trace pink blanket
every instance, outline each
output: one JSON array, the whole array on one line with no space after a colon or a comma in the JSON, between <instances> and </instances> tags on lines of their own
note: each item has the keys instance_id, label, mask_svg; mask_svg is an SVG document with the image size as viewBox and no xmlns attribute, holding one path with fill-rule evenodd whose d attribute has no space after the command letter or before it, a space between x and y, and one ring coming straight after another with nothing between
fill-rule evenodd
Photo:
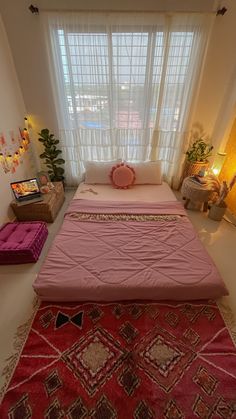
<instances>
[{"instance_id":1,"label":"pink blanket","mask_svg":"<svg viewBox=\"0 0 236 419\"><path fill-rule=\"evenodd\" d=\"M43 300L54 301L102 301L141 299L161 300L166 299L180 300L216 298L228 293L213 262L198 238L181 204L177 202L153 203L122 203L82 200L73 200L66 214L62 228L54 241L47 258L34 284L34 289Z\"/></svg>"}]
</instances>

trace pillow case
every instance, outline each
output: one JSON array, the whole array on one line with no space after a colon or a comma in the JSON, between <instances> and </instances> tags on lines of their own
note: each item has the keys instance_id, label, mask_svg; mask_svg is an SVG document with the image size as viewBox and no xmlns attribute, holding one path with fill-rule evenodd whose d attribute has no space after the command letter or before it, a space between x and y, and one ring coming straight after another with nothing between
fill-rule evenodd
<instances>
[{"instance_id":1,"label":"pillow case","mask_svg":"<svg viewBox=\"0 0 236 419\"><path fill-rule=\"evenodd\" d=\"M133 168L128 165L122 163L115 166L113 166L110 175L111 181L114 187L120 189L128 189L128 187L133 185L135 180L135 172Z\"/></svg>"},{"instance_id":2,"label":"pillow case","mask_svg":"<svg viewBox=\"0 0 236 419\"><path fill-rule=\"evenodd\" d=\"M127 165L131 165L133 168L135 172L135 179L136 177L134 184L162 184L162 175L161 160L156 160L158 161L139 162L139 163L126 162Z\"/></svg>"},{"instance_id":3,"label":"pillow case","mask_svg":"<svg viewBox=\"0 0 236 419\"><path fill-rule=\"evenodd\" d=\"M110 184L110 178L109 176L112 168L115 164L119 164L122 160L116 160L112 161L86 161L84 165L85 167L85 178L84 182L87 184Z\"/></svg>"}]
</instances>

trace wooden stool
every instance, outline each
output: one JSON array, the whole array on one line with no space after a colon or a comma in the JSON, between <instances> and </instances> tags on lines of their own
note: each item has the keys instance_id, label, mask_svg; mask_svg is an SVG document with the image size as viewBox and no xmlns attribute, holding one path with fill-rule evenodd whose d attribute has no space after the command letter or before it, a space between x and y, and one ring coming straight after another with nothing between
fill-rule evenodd
<instances>
[{"instance_id":1,"label":"wooden stool","mask_svg":"<svg viewBox=\"0 0 236 419\"><path fill-rule=\"evenodd\" d=\"M212 189L207 186L207 184L199 184L191 179L191 177L186 177L183 182L181 189L181 193L182 197L186 199L184 206L187 209L189 202L199 202L203 203L203 211L207 212L208 206L208 202L210 199L213 193Z\"/></svg>"}]
</instances>

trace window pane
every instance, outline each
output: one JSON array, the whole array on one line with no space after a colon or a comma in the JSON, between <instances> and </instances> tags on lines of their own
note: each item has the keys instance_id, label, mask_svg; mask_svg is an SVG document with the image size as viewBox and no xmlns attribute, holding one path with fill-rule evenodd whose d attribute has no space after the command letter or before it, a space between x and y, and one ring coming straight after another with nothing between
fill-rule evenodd
<instances>
[{"instance_id":1,"label":"window pane","mask_svg":"<svg viewBox=\"0 0 236 419\"><path fill-rule=\"evenodd\" d=\"M179 105L188 70L193 40L193 32L185 32L175 31L171 32L167 46L165 36L163 31L155 32L132 32L128 31L108 33L103 32L85 33L75 32L75 33L58 30L58 37L65 88L67 95L67 104L71 122L82 128L91 128L102 129L107 128L138 129L142 130L154 127L157 118L159 128L166 130L176 130L179 116ZM163 98L159 104L160 86L162 82ZM164 52L166 55L166 46L168 50L164 63Z\"/></svg>"}]
</instances>

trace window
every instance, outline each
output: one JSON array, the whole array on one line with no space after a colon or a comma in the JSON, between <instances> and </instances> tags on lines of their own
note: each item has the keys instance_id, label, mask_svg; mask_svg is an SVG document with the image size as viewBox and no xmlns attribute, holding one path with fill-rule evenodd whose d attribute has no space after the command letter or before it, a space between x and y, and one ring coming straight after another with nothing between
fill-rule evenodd
<instances>
[{"instance_id":1,"label":"window","mask_svg":"<svg viewBox=\"0 0 236 419\"><path fill-rule=\"evenodd\" d=\"M177 90L180 97L185 83L193 40L193 33L171 32L168 60L165 76L163 76L164 32L115 32L110 34L102 33L88 33L72 32L59 29L57 35L63 72L63 80L69 117L68 125L83 128L107 129L105 128L143 129L154 128L158 106L158 99L162 78L165 77L165 103L160 104L160 128L165 130L177 130L179 111L178 103L172 102Z\"/></svg>"},{"instance_id":2,"label":"window","mask_svg":"<svg viewBox=\"0 0 236 419\"><path fill-rule=\"evenodd\" d=\"M207 24L203 16L189 15L168 16L156 14L137 14L127 13L102 15L102 13L54 14L48 13L47 20L52 56L51 68L60 130L66 160L71 162L69 178L78 178L77 174L82 168L82 162L89 159L102 160L121 158L131 160L144 160L150 158L161 158L164 162L165 173L169 176L173 171L173 166L178 156L197 75L201 65Z\"/></svg>"}]
</instances>

